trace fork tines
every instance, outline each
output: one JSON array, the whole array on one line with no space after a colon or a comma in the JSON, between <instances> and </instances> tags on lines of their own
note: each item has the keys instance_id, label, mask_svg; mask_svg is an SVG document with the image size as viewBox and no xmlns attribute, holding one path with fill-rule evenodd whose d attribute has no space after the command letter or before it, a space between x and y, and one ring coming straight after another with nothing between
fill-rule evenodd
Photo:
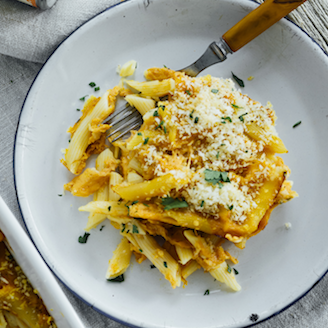
<instances>
[{"instance_id":1,"label":"fork tines","mask_svg":"<svg viewBox=\"0 0 328 328\"><path fill-rule=\"evenodd\" d=\"M109 138L114 137L109 141L113 142L117 140L130 132L131 130L139 128L142 124L143 120L139 112L133 107L127 104L127 105L117 110L108 120L103 123L111 125L111 127L107 136Z\"/></svg>"}]
</instances>

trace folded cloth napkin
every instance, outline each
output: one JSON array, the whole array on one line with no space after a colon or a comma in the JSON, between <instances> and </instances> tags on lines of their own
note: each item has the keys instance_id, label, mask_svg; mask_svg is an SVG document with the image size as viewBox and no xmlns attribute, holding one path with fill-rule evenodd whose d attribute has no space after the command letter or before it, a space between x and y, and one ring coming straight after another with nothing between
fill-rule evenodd
<instances>
[{"instance_id":1,"label":"folded cloth napkin","mask_svg":"<svg viewBox=\"0 0 328 328\"><path fill-rule=\"evenodd\" d=\"M49 10L43 11L14 0L0 0L0 7L1 18L0 23L0 53L6 55L29 61L43 63L60 43L63 40L79 26L100 12L122 1L123 0L58 0L56 4Z\"/></svg>"}]
</instances>

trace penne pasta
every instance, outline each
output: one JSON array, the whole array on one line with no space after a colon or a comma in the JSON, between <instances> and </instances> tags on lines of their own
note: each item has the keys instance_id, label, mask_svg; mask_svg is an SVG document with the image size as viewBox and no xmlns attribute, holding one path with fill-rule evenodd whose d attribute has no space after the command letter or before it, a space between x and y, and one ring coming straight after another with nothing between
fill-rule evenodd
<instances>
[{"instance_id":1,"label":"penne pasta","mask_svg":"<svg viewBox=\"0 0 328 328\"><path fill-rule=\"evenodd\" d=\"M121 241L114 252L113 251L113 256L111 260L109 261L109 265L106 274L106 279L113 279L119 276L125 272L129 266L132 253L129 243L127 239L123 237Z\"/></svg>"},{"instance_id":2,"label":"penne pasta","mask_svg":"<svg viewBox=\"0 0 328 328\"><path fill-rule=\"evenodd\" d=\"M187 264L182 267L181 274L183 279L186 280L187 280L187 278L201 267L197 262L197 261L192 260L187 263Z\"/></svg>"},{"instance_id":3,"label":"penne pasta","mask_svg":"<svg viewBox=\"0 0 328 328\"><path fill-rule=\"evenodd\" d=\"M110 182L109 195L108 200L113 201L119 201L120 197L113 189L113 187L123 182L123 178L119 173L115 172L111 172L110 177Z\"/></svg>"},{"instance_id":4,"label":"penne pasta","mask_svg":"<svg viewBox=\"0 0 328 328\"><path fill-rule=\"evenodd\" d=\"M122 198L130 201L139 200L144 200L149 199L156 196L162 196L166 195L170 191L178 187L187 181L186 179L179 179L175 178L172 174L168 174L163 176L155 178L150 181L146 181L136 184L125 185L123 184L114 186L113 188L115 192L117 192Z\"/></svg>"},{"instance_id":5,"label":"penne pasta","mask_svg":"<svg viewBox=\"0 0 328 328\"><path fill-rule=\"evenodd\" d=\"M146 235L139 235L135 234L129 237L133 240L142 253L153 263L164 276L171 284L172 288L180 287L181 282L181 278L180 267L178 263L174 259L164 248L160 247L153 237Z\"/></svg>"},{"instance_id":6,"label":"penne pasta","mask_svg":"<svg viewBox=\"0 0 328 328\"><path fill-rule=\"evenodd\" d=\"M77 128L72 136L69 146L66 151L65 156L65 161L62 161L65 165L73 174L80 174L85 166L85 161L87 158L86 150L90 143L89 141L90 135L89 127L93 120L97 119L101 121L107 117L114 111L116 98L119 92L119 88L114 88L113 90L109 90L101 97L99 101L95 102L93 101L96 99L92 96L87 102L85 108L92 102L94 102L94 104L90 110L86 111L86 115L80 119L79 123Z\"/></svg>"},{"instance_id":7,"label":"penne pasta","mask_svg":"<svg viewBox=\"0 0 328 328\"><path fill-rule=\"evenodd\" d=\"M94 200L78 209L90 213L86 230L92 229L105 219L109 219L113 227L124 237L115 250L106 274L106 279L112 279L122 274L128 268L132 252L138 264L147 259L164 275L174 288L188 283L187 278L200 267L235 292L241 289L235 277L236 270L228 264L239 262L226 251L226 240L240 249L245 248L247 240L262 231L268 223L271 213L275 207L298 196L292 189L292 183L287 180L290 170L276 154L286 153L287 149L275 130L275 113L271 105L263 106L237 90L230 79L223 80L208 75L196 78L165 68L152 68L145 71L146 82L121 79L120 86L109 91L100 99L90 98L87 102L80 121L70 129L73 141L66 153L64 164L74 173L79 175L64 187L75 195L84 196L94 193ZM104 115L110 113L115 108L115 99L119 94L143 115L143 123L138 131L131 131L131 135L126 139L114 142L111 148L114 154L109 149L102 152L96 160L96 168L88 168L81 174L86 158L92 153L101 149L104 132L108 127L101 123ZM133 60L121 67L120 73L122 77L133 74L136 65Z\"/></svg>"},{"instance_id":8,"label":"penne pasta","mask_svg":"<svg viewBox=\"0 0 328 328\"><path fill-rule=\"evenodd\" d=\"M153 80L155 81L143 82L138 82L131 80L125 82L131 87L140 92L140 96L141 95L145 97L161 97L173 91L175 87L175 80L171 78L165 80L159 81Z\"/></svg>"},{"instance_id":9,"label":"penne pasta","mask_svg":"<svg viewBox=\"0 0 328 328\"><path fill-rule=\"evenodd\" d=\"M222 262L220 266L219 266L215 269L209 271L210 274L217 280L225 284L229 287L234 291L240 291L241 287L236 280L234 271L230 268L226 262Z\"/></svg>"},{"instance_id":10,"label":"penne pasta","mask_svg":"<svg viewBox=\"0 0 328 328\"><path fill-rule=\"evenodd\" d=\"M134 60L130 60L123 65L120 70L120 75L121 77L125 77L133 75L137 66L137 62Z\"/></svg>"},{"instance_id":11,"label":"penne pasta","mask_svg":"<svg viewBox=\"0 0 328 328\"><path fill-rule=\"evenodd\" d=\"M193 259L193 251L189 248L185 248L178 245L175 246L175 247L177 254L179 258L179 263L181 263L183 265L187 264L189 261Z\"/></svg>"},{"instance_id":12,"label":"penne pasta","mask_svg":"<svg viewBox=\"0 0 328 328\"><path fill-rule=\"evenodd\" d=\"M145 98L135 95L127 95L125 98L125 99L131 106L136 108L140 113L142 116L146 114L148 112L156 107L156 101L150 98Z\"/></svg>"}]
</instances>

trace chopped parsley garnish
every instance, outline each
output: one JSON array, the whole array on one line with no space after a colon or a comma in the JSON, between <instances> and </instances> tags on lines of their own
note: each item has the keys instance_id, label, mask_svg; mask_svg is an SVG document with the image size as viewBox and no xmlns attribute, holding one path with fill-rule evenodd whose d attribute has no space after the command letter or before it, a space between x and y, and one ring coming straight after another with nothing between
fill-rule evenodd
<instances>
[{"instance_id":1,"label":"chopped parsley garnish","mask_svg":"<svg viewBox=\"0 0 328 328\"><path fill-rule=\"evenodd\" d=\"M300 121L298 122L293 125L293 129L294 128L301 124L303 122Z\"/></svg>"},{"instance_id":2,"label":"chopped parsley garnish","mask_svg":"<svg viewBox=\"0 0 328 328\"><path fill-rule=\"evenodd\" d=\"M158 111L156 109L153 114L154 117L158 117L159 115Z\"/></svg>"},{"instance_id":3,"label":"chopped parsley garnish","mask_svg":"<svg viewBox=\"0 0 328 328\"><path fill-rule=\"evenodd\" d=\"M189 116L192 120L193 118L194 109L193 109Z\"/></svg>"},{"instance_id":4,"label":"chopped parsley garnish","mask_svg":"<svg viewBox=\"0 0 328 328\"><path fill-rule=\"evenodd\" d=\"M130 215L130 210L128 205L127 204L129 203L127 203L123 206L127 207L128 211L128 215Z\"/></svg>"},{"instance_id":5,"label":"chopped parsley garnish","mask_svg":"<svg viewBox=\"0 0 328 328\"><path fill-rule=\"evenodd\" d=\"M221 117L221 119L225 120L229 120L227 121L232 122L232 119L228 116L226 117Z\"/></svg>"},{"instance_id":6,"label":"chopped parsley garnish","mask_svg":"<svg viewBox=\"0 0 328 328\"><path fill-rule=\"evenodd\" d=\"M122 228L121 232L122 234L125 230L126 226L123 222L122 224L123 228Z\"/></svg>"},{"instance_id":7,"label":"chopped parsley garnish","mask_svg":"<svg viewBox=\"0 0 328 328\"><path fill-rule=\"evenodd\" d=\"M144 206L149 207L149 205L145 203L143 203Z\"/></svg>"},{"instance_id":8,"label":"chopped parsley garnish","mask_svg":"<svg viewBox=\"0 0 328 328\"><path fill-rule=\"evenodd\" d=\"M96 83L92 82L90 82L89 85L91 87L95 87L96 85Z\"/></svg>"},{"instance_id":9,"label":"chopped parsley garnish","mask_svg":"<svg viewBox=\"0 0 328 328\"><path fill-rule=\"evenodd\" d=\"M159 127L160 129L164 123L163 119L160 123L155 129L156 131Z\"/></svg>"},{"instance_id":10,"label":"chopped parsley garnish","mask_svg":"<svg viewBox=\"0 0 328 328\"><path fill-rule=\"evenodd\" d=\"M59 197L62 197L62 194L58 194Z\"/></svg>"},{"instance_id":11,"label":"chopped parsley garnish","mask_svg":"<svg viewBox=\"0 0 328 328\"><path fill-rule=\"evenodd\" d=\"M188 203L185 200L175 199L171 197L165 197L167 198L162 198L162 204L164 207L165 205L164 210L170 210L176 208L184 208L188 207Z\"/></svg>"},{"instance_id":12,"label":"chopped parsley garnish","mask_svg":"<svg viewBox=\"0 0 328 328\"><path fill-rule=\"evenodd\" d=\"M143 143L145 145L148 143L149 139L149 137L145 138L145 139Z\"/></svg>"},{"instance_id":13,"label":"chopped parsley garnish","mask_svg":"<svg viewBox=\"0 0 328 328\"><path fill-rule=\"evenodd\" d=\"M192 94L190 90L186 90L186 92L190 97Z\"/></svg>"},{"instance_id":14,"label":"chopped parsley garnish","mask_svg":"<svg viewBox=\"0 0 328 328\"><path fill-rule=\"evenodd\" d=\"M164 127L163 125L163 130L166 135L167 132L165 125Z\"/></svg>"},{"instance_id":15,"label":"chopped parsley garnish","mask_svg":"<svg viewBox=\"0 0 328 328\"><path fill-rule=\"evenodd\" d=\"M140 201L137 200L135 201L134 201L130 204L132 205L136 204Z\"/></svg>"},{"instance_id":16,"label":"chopped parsley garnish","mask_svg":"<svg viewBox=\"0 0 328 328\"><path fill-rule=\"evenodd\" d=\"M231 71L233 79L237 82L240 87L244 87L245 86L243 80L239 78L232 72Z\"/></svg>"},{"instance_id":17,"label":"chopped parsley garnish","mask_svg":"<svg viewBox=\"0 0 328 328\"><path fill-rule=\"evenodd\" d=\"M68 141L70 144L71 140L71 139L69 139Z\"/></svg>"},{"instance_id":18,"label":"chopped parsley garnish","mask_svg":"<svg viewBox=\"0 0 328 328\"><path fill-rule=\"evenodd\" d=\"M219 157L220 152L218 151L216 155L216 159L220 158Z\"/></svg>"},{"instance_id":19,"label":"chopped parsley garnish","mask_svg":"<svg viewBox=\"0 0 328 328\"><path fill-rule=\"evenodd\" d=\"M230 273L232 272L232 270L229 264L227 264L227 272Z\"/></svg>"},{"instance_id":20,"label":"chopped parsley garnish","mask_svg":"<svg viewBox=\"0 0 328 328\"><path fill-rule=\"evenodd\" d=\"M100 229L101 232L105 226L103 224Z\"/></svg>"},{"instance_id":21,"label":"chopped parsley garnish","mask_svg":"<svg viewBox=\"0 0 328 328\"><path fill-rule=\"evenodd\" d=\"M124 282L124 276L123 274L121 275L116 277L112 279L107 279L107 281L112 282L120 282L118 283Z\"/></svg>"},{"instance_id":22,"label":"chopped parsley garnish","mask_svg":"<svg viewBox=\"0 0 328 328\"><path fill-rule=\"evenodd\" d=\"M238 275L240 273L234 268L233 268L235 275Z\"/></svg>"},{"instance_id":23,"label":"chopped parsley garnish","mask_svg":"<svg viewBox=\"0 0 328 328\"><path fill-rule=\"evenodd\" d=\"M248 114L249 113L245 113L241 115L240 114L239 118L241 122L244 122L244 116Z\"/></svg>"},{"instance_id":24,"label":"chopped parsley garnish","mask_svg":"<svg viewBox=\"0 0 328 328\"><path fill-rule=\"evenodd\" d=\"M79 111L81 110L77 108L76 110Z\"/></svg>"},{"instance_id":25,"label":"chopped parsley garnish","mask_svg":"<svg viewBox=\"0 0 328 328\"><path fill-rule=\"evenodd\" d=\"M231 104L231 106L233 106L235 108L240 108L240 107L234 104Z\"/></svg>"},{"instance_id":26,"label":"chopped parsley garnish","mask_svg":"<svg viewBox=\"0 0 328 328\"><path fill-rule=\"evenodd\" d=\"M200 207L203 207L205 202L206 201L202 200Z\"/></svg>"},{"instance_id":27,"label":"chopped parsley garnish","mask_svg":"<svg viewBox=\"0 0 328 328\"><path fill-rule=\"evenodd\" d=\"M221 182L230 182L230 180L228 176L228 172L224 172L209 170L211 169L206 169L204 172L205 176L205 180L210 183L214 185L219 183L219 187L223 187L222 186Z\"/></svg>"},{"instance_id":28,"label":"chopped parsley garnish","mask_svg":"<svg viewBox=\"0 0 328 328\"><path fill-rule=\"evenodd\" d=\"M217 89L212 89L211 92L215 94L216 94L220 91Z\"/></svg>"},{"instance_id":29,"label":"chopped parsley garnish","mask_svg":"<svg viewBox=\"0 0 328 328\"><path fill-rule=\"evenodd\" d=\"M89 95L85 95L84 97L79 98L79 100L84 101L85 101L85 98Z\"/></svg>"},{"instance_id":30,"label":"chopped parsley garnish","mask_svg":"<svg viewBox=\"0 0 328 328\"><path fill-rule=\"evenodd\" d=\"M143 252L143 250L141 249L138 250L141 252Z\"/></svg>"},{"instance_id":31,"label":"chopped parsley garnish","mask_svg":"<svg viewBox=\"0 0 328 328\"><path fill-rule=\"evenodd\" d=\"M87 243L87 240L90 235L90 233L85 232L84 235L79 237L78 240L79 243Z\"/></svg>"},{"instance_id":32,"label":"chopped parsley garnish","mask_svg":"<svg viewBox=\"0 0 328 328\"><path fill-rule=\"evenodd\" d=\"M225 121L221 121L222 124L226 124L226 122Z\"/></svg>"},{"instance_id":33,"label":"chopped parsley garnish","mask_svg":"<svg viewBox=\"0 0 328 328\"><path fill-rule=\"evenodd\" d=\"M195 124L197 124L199 120L199 117L196 117L194 121Z\"/></svg>"},{"instance_id":34,"label":"chopped parsley garnish","mask_svg":"<svg viewBox=\"0 0 328 328\"><path fill-rule=\"evenodd\" d=\"M139 233L138 228L136 225L133 225L132 229L132 233L138 234Z\"/></svg>"},{"instance_id":35,"label":"chopped parsley garnish","mask_svg":"<svg viewBox=\"0 0 328 328\"><path fill-rule=\"evenodd\" d=\"M151 270L152 269L156 268L156 266L152 264L150 266Z\"/></svg>"},{"instance_id":36,"label":"chopped parsley garnish","mask_svg":"<svg viewBox=\"0 0 328 328\"><path fill-rule=\"evenodd\" d=\"M207 289L204 294L204 296L207 295L211 294L210 293L209 289Z\"/></svg>"},{"instance_id":37,"label":"chopped parsley garnish","mask_svg":"<svg viewBox=\"0 0 328 328\"><path fill-rule=\"evenodd\" d=\"M165 65L162 66L165 68L167 68L167 66Z\"/></svg>"},{"instance_id":38,"label":"chopped parsley garnish","mask_svg":"<svg viewBox=\"0 0 328 328\"><path fill-rule=\"evenodd\" d=\"M168 266L166 261L164 261L163 264L166 269Z\"/></svg>"},{"instance_id":39,"label":"chopped parsley garnish","mask_svg":"<svg viewBox=\"0 0 328 328\"><path fill-rule=\"evenodd\" d=\"M111 206L109 206L108 209L109 212L111 210Z\"/></svg>"},{"instance_id":40,"label":"chopped parsley garnish","mask_svg":"<svg viewBox=\"0 0 328 328\"><path fill-rule=\"evenodd\" d=\"M230 211L233 209L233 205L229 206L228 204L227 207Z\"/></svg>"},{"instance_id":41,"label":"chopped parsley garnish","mask_svg":"<svg viewBox=\"0 0 328 328\"><path fill-rule=\"evenodd\" d=\"M160 105L159 108L160 108L164 111L165 110L165 106L164 105Z\"/></svg>"},{"instance_id":42,"label":"chopped parsley garnish","mask_svg":"<svg viewBox=\"0 0 328 328\"><path fill-rule=\"evenodd\" d=\"M142 136L142 133L140 132L137 133L138 136Z\"/></svg>"},{"instance_id":43,"label":"chopped parsley garnish","mask_svg":"<svg viewBox=\"0 0 328 328\"><path fill-rule=\"evenodd\" d=\"M100 87L96 87L95 86L94 91L99 91L100 89Z\"/></svg>"}]
</instances>

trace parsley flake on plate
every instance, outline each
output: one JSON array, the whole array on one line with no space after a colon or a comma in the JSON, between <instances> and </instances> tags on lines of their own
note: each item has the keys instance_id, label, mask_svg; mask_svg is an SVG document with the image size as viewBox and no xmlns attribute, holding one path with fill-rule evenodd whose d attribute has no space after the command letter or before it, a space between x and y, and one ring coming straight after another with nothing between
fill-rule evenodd
<instances>
[{"instance_id":1,"label":"parsley flake on plate","mask_svg":"<svg viewBox=\"0 0 328 328\"><path fill-rule=\"evenodd\" d=\"M162 198L162 205L165 205L164 210L170 210L176 208L184 208L188 207L188 203L185 200L175 199L171 197L165 197L167 198Z\"/></svg>"}]
</instances>

